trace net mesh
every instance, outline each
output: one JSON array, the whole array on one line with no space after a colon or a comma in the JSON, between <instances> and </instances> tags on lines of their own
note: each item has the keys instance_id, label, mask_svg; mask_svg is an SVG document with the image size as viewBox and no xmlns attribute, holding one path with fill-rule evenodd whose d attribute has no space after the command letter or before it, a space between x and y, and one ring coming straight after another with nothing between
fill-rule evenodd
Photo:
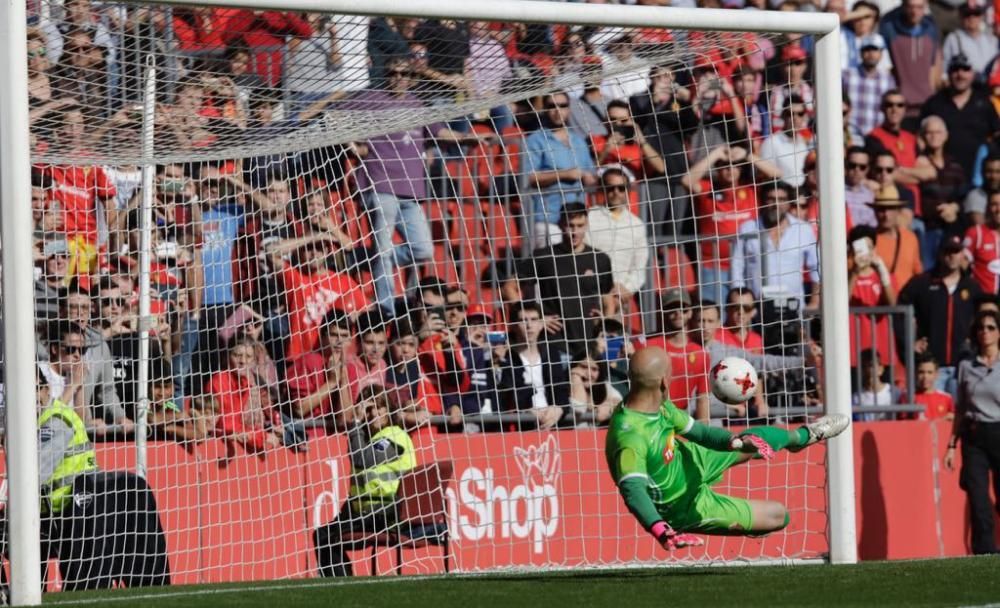
<instances>
[{"instance_id":1,"label":"net mesh","mask_svg":"<svg viewBox=\"0 0 1000 608\"><path fill-rule=\"evenodd\" d=\"M822 409L818 378L818 255L808 38L756 34L392 19L220 8L181 8L68 1L33 5L28 43L39 333L39 379L87 425L102 475L73 469L74 497L45 514L81 553L62 556L52 587L160 584L198 583L389 571L402 542L402 573L640 564L665 559L624 508L604 463L604 426L628 391L627 356L644 344L664 347L674 363L669 397L694 417L728 426L800 422ZM765 539L720 538L674 556L684 560L809 559L827 552L824 453L822 447L731 470L715 489L731 496L777 500L790 508L791 526ZM761 391L744 406L728 406L710 396L709 369L726 354L746 357L761 374ZM151 315L138 319L143 162L156 161L150 250ZM136 471L135 423L142 397L141 377L149 379L148 485L112 471ZM144 92L149 68L155 69L153 114L149 117ZM143 118L154 120L153 150L142 147ZM70 521L112 521L95 536ZM49 492L65 477L45 468L42 481ZM150 333L150 360L138 357L144 329Z\"/></svg>"}]
</instances>

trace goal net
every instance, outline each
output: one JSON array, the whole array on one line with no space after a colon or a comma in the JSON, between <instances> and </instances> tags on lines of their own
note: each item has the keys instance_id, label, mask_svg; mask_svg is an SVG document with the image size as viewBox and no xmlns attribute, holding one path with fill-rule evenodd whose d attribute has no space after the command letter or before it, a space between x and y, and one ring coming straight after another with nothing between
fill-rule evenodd
<instances>
[{"instance_id":1,"label":"goal net","mask_svg":"<svg viewBox=\"0 0 1000 608\"><path fill-rule=\"evenodd\" d=\"M515 3L524 21L501 21L495 8L481 20L391 17L209 7L43 0L29 3L27 38L37 369L41 423L42 529L66 537L42 546L49 589L227 582L395 571L418 574L748 560L819 560L831 553L830 487L825 446L718 473L720 494L781 502L789 510L789 527L765 538L713 537L704 546L665 555L626 510L604 462L607 419L629 393L628 357L642 345L664 347L672 360L671 401L697 419L735 429L751 424L795 425L827 411L823 292L840 279L843 260L821 258L817 145L841 137L835 120L816 120L823 104L837 104L840 87L817 79L818 36L782 33L803 14L718 12L720 29L598 26L593 6L559 5L560 17L540 24L549 3ZM761 390L744 406L727 406L710 395L708 372L724 356L744 356L759 370ZM76 455L94 453L97 464L52 455L53 443ZM619 6L610 23L655 13ZM748 31L724 31L747 16Z\"/></svg>"}]
</instances>

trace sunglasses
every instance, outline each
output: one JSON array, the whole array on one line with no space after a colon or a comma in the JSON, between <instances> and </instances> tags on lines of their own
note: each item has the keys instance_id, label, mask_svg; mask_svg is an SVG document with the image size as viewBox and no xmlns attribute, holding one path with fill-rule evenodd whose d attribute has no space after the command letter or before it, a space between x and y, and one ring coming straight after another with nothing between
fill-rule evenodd
<instances>
[{"instance_id":1,"label":"sunglasses","mask_svg":"<svg viewBox=\"0 0 1000 608\"><path fill-rule=\"evenodd\" d=\"M570 107L570 103L569 102L565 102L563 103L551 103L547 105L548 110L549 109L562 108L566 108Z\"/></svg>"},{"instance_id":2,"label":"sunglasses","mask_svg":"<svg viewBox=\"0 0 1000 608\"><path fill-rule=\"evenodd\" d=\"M850 170L860 170L864 171L868 169L869 165L865 164L852 162L848 162L846 167Z\"/></svg>"},{"instance_id":3,"label":"sunglasses","mask_svg":"<svg viewBox=\"0 0 1000 608\"><path fill-rule=\"evenodd\" d=\"M972 71L972 67L970 66L954 66L949 69L949 73L961 71L962 72L968 72Z\"/></svg>"},{"instance_id":4,"label":"sunglasses","mask_svg":"<svg viewBox=\"0 0 1000 608\"><path fill-rule=\"evenodd\" d=\"M393 70L389 71L389 76L402 77L411 77L413 73L408 70Z\"/></svg>"},{"instance_id":5,"label":"sunglasses","mask_svg":"<svg viewBox=\"0 0 1000 608\"><path fill-rule=\"evenodd\" d=\"M801 60L797 60L790 62L790 65L797 66L801 66L806 65L807 61L803 59Z\"/></svg>"},{"instance_id":6,"label":"sunglasses","mask_svg":"<svg viewBox=\"0 0 1000 608\"><path fill-rule=\"evenodd\" d=\"M990 332L999 330L997 329L999 328L995 325L981 325L976 327L976 331L990 331Z\"/></svg>"},{"instance_id":7,"label":"sunglasses","mask_svg":"<svg viewBox=\"0 0 1000 608\"><path fill-rule=\"evenodd\" d=\"M85 352L86 348L82 346L72 345L60 345L60 349L68 354L81 354L81 355Z\"/></svg>"},{"instance_id":8,"label":"sunglasses","mask_svg":"<svg viewBox=\"0 0 1000 608\"><path fill-rule=\"evenodd\" d=\"M604 191L613 192L626 192L628 189L626 185L608 185L604 187Z\"/></svg>"},{"instance_id":9,"label":"sunglasses","mask_svg":"<svg viewBox=\"0 0 1000 608\"><path fill-rule=\"evenodd\" d=\"M898 108L906 108L906 102L887 102L883 104L883 109Z\"/></svg>"},{"instance_id":10,"label":"sunglasses","mask_svg":"<svg viewBox=\"0 0 1000 608\"><path fill-rule=\"evenodd\" d=\"M893 173L896 167L887 167L877 166L873 169L876 174L887 173Z\"/></svg>"}]
</instances>

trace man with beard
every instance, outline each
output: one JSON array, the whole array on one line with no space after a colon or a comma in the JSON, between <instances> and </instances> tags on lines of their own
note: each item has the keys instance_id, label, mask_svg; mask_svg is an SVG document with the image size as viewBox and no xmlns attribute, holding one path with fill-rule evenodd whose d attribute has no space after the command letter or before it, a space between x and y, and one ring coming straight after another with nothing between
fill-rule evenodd
<instances>
[{"instance_id":1,"label":"man with beard","mask_svg":"<svg viewBox=\"0 0 1000 608\"><path fill-rule=\"evenodd\" d=\"M732 287L745 287L750 289L756 298L768 299L779 295L784 298L795 299L809 307L819 307L819 274L817 241L811 226L788 213L793 191L787 184L779 182L764 186L758 196L759 207L757 220L745 222L740 226L732 258ZM803 268L808 272L812 293L807 293L802 277Z\"/></svg>"}]
</instances>

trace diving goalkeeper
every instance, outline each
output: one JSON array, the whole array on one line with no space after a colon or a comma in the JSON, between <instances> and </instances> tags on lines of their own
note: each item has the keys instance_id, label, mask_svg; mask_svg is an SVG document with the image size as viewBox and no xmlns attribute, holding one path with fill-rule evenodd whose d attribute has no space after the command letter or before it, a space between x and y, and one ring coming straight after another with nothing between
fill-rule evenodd
<instances>
[{"instance_id":1,"label":"diving goalkeeper","mask_svg":"<svg viewBox=\"0 0 1000 608\"><path fill-rule=\"evenodd\" d=\"M844 432L850 422L848 416L828 415L795 430L767 426L751 428L738 434L699 423L673 405L666 396L664 387L670 383L670 356L661 348L647 347L636 352L630 362L631 391L625 403L614 411L606 439L606 456L611 474L629 510L666 550L704 544L694 533L714 535L762 535L784 528L790 521L784 505L774 501L741 499L719 494L712 490L727 469L756 457L770 459L780 448L796 451Z\"/></svg>"}]
</instances>

